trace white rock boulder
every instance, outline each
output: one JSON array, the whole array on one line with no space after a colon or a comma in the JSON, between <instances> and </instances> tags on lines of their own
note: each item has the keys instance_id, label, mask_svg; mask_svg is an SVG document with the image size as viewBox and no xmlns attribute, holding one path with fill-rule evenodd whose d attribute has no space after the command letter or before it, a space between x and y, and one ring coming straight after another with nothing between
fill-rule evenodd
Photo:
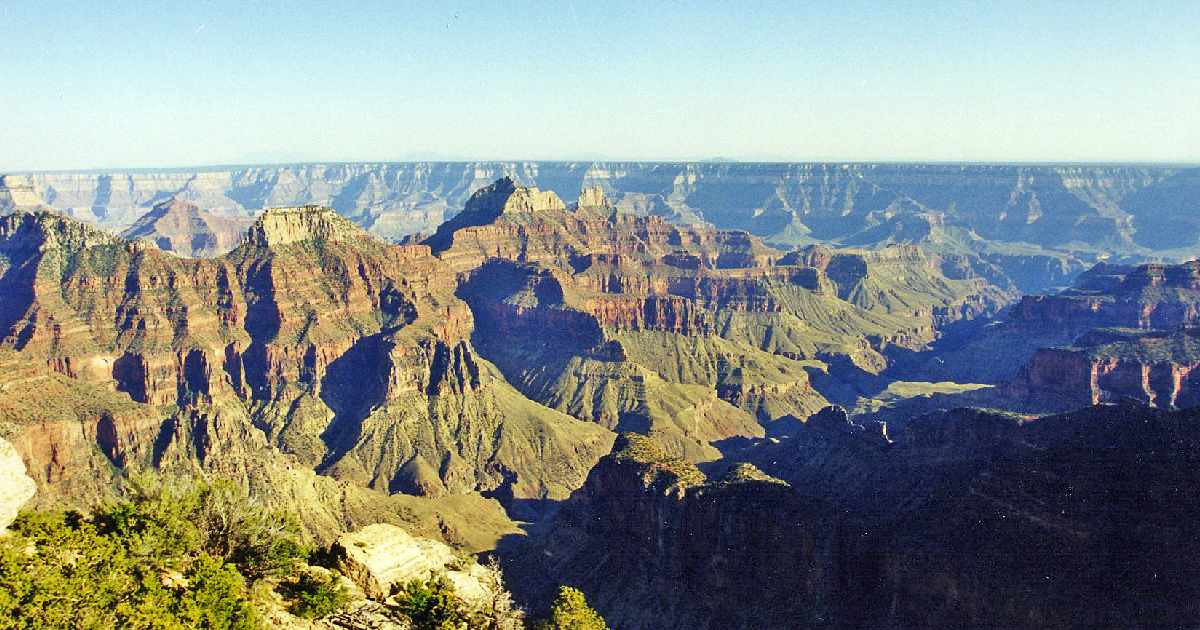
<instances>
[{"instance_id":1,"label":"white rock boulder","mask_svg":"<svg viewBox=\"0 0 1200 630\"><path fill-rule=\"evenodd\" d=\"M0 437L0 533L3 533L16 517L20 508L36 493L36 484L26 473L26 468L22 459L14 447L6 440Z\"/></svg>"},{"instance_id":2,"label":"white rock boulder","mask_svg":"<svg viewBox=\"0 0 1200 630\"><path fill-rule=\"evenodd\" d=\"M444 575L454 585L456 593L466 601L478 603L487 601L492 593L488 583L489 570L471 559L464 560L447 545L435 540L413 537L401 527L389 524L375 524L338 537L333 549L341 572L352 580L372 599L383 600L389 596L392 586L414 580L425 580L434 575Z\"/></svg>"}]
</instances>

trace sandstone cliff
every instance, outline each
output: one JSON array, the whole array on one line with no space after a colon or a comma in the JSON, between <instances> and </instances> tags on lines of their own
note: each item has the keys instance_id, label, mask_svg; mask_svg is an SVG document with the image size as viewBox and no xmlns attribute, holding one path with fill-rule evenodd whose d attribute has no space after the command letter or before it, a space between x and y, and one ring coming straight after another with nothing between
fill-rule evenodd
<instances>
[{"instance_id":1,"label":"sandstone cliff","mask_svg":"<svg viewBox=\"0 0 1200 630\"><path fill-rule=\"evenodd\" d=\"M217 260L183 260L134 243L124 242L53 214L15 214L0 223L0 252L4 260L0 291L7 296L0 314L1 343L20 358L54 374L125 394L135 407L125 425L117 414L101 415L95 434L81 436L102 459L91 458L64 469L84 480L106 460L119 468L185 466L241 477L261 468L264 461L316 470L360 487L425 494L494 493L509 505L566 496L613 439L606 430L540 406L521 397L470 345L471 309L453 296L454 278L424 246L388 246L369 237L330 210L305 208L270 211L259 218L242 247ZM34 468L53 467L61 444L53 436L35 437L35 424L15 427L15 442L29 445L23 454ZM258 448L278 449L279 457L255 458ZM38 482L53 486L64 477L49 475Z\"/></svg>"},{"instance_id":2,"label":"sandstone cliff","mask_svg":"<svg viewBox=\"0 0 1200 630\"><path fill-rule=\"evenodd\" d=\"M1154 406L1169 408L1192 406L1197 403L1193 372L1200 359L1195 346L1195 332L1200 302L1200 266L1194 261L1177 265L1149 264L1137 266L1099 264L1078 277L1073 287L1054 294L1023 297L1001 322L982 330L962 346L938 357L948 377L1002 383L992 404L1032 410L1058 410L1128 398ZM969 363L979 356L992 357L991 365L1007 367L980 370Z\"/></svg>"}]
</instances>

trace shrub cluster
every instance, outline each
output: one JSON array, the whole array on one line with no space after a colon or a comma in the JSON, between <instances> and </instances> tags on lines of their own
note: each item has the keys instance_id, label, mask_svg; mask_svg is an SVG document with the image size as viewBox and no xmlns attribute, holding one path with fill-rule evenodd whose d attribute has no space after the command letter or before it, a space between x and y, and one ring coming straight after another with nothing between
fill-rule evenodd
<instances>
[{"instance_id":1,"label":"shrub cluster","mask_svg":"<svg viewBox=\"0 0 1200 630\"><path fill-rule=\"evenodd\" d=\"M293 570L306 555L295 520L256 505L234 484L222 482L175 485L155 481L134 484L129 499L105 505L90 515L66 511L23 513L12 526L13 533L0 539L0 619L11 628L257 628L261 622L251 601L248 584L258 579L281 576Z\"/></svg>"}]
</instances>

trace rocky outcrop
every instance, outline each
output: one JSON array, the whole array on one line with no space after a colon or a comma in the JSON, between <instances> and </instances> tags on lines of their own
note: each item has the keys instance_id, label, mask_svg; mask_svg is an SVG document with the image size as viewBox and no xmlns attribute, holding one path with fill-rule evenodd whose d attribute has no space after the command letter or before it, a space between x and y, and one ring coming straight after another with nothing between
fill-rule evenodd
<instances>
[{"instance_id":1,"label":"rocky outcrop","mask_svg":"<svg viewBox=\"0 0 1200 630\"><path fill-rule=\"evenodd\" d=\"M36 484L26 473L25 465L19 454L7 440L0 438L0 534L4 533L8 525L12 523L21 507L33 497L36 491Z\"/></svg>"},{"instance_id":2,"label":"rocky outcrop","mask_svg":"<svg viewBox=\"0 0 1200 630\"><path fill-rule=\"evenodd\" d=\"M612 626L626 628L782 628L824 623L830 619L835 577L831 572L837 527L823 503L802 497L786 484L748 466L738 467L722 478L709 481L696 467L666 454L654 440L639 435L623 435L558 515L554 530L530 552L552 580L579 586Z\"/></svg>"},{"instance_id":3,"label":"rocky outcrop","mask_svg":"<svg viewBox=\"0 0 1200 630\"><path fill-rule=\"evenodd\" d=\"M321 206L309 206L269 209L258 218L247 233L246 240L249 245L260 247L276 247L303 242L319 242L348 240L362 234L352 222Z\"/></svg>"},{"instance_id":4,"label":"rocky outcrop","mask_svg":"<svg viewBox=\"0 0 1200 630\"><path fill-rule=\"evenodd\" d=\"M174 198L156 205L121 234L124 238L132 240L142 239L153 243L162 250L173 252L186 257L213 257L230 251L242 241L244 231L253 223L249 217L227 217L217 216L192 204Z\"/></svg>"},{"instance_id":5,"label":"rocky outcrop","mask_svg":"<svg viewBox=\"0 0 1200 630\"><path fill-rule=\"evenodd\" d=\"M607 619L621 627L890 628L964 627L968 628L1115 627L1185 623L1200 619L1200 610L1193 604L1196 542L1184 523L1199 504L1193 410L1167 413L1128 404L1096 407L1038 419L966 408L916 418L889 441L832 407L735 452L723 477L714 466L710 477L670 456L646 437L622 437L560 512L552 529L511 552L530 559L547 582L564 581L579 586Z\"/></svg>"},{"instance_id":6,"label":"rocky outcrop","mask_svg":"<svg viewBox=\"0 0 1200 630\"><path fill-rule=\"evenodd\" d=\"M1028 409L1061 410L1080 405L1131 399L1148 405L1170 409L1199 404L1193 371L1200 362L1200 348L1196 341L1195 325L1200 319L1200 263L1195 261L1177 265L1152 264L1136 266L1100 264L1080 276L1073 287L1053 295L1026 296L1012 308L1005 324L987 329L975 346L1004 349L1013 365L1023 366L997 390L1009 402L1000 403ZM973 346L969 344L960 354L968 353Z\"/></svg>"},{"instance_id":7,"label":"rocky outcrop","mask_svg":"<svg viewBox=\"0 0 1200 630\"><path fill-rule=\"evenodd\" d=\"M493 493L507 502L565 497L609 445L612 433L523 399L471 346L472 315L466 304L454 298L454 275L422 245L390 246L375 240L329 209L301 208L265 212L240 248L215 260L183 260L143 245L122 241L54 214L17 214L0 221L1 290L7 298L0 309L1 346L17 351L15 356L59 375L122 394L167 416L166 423L122 426L118 415L82 442L101 444L115 466L157 467L171 461L232 469L256 464L247 454L251 444L271 445L302 466L355 484L388 492ZM55 469L65 456L31 449L34 469ZM436 470L437 482L411 479L412 462L423 460ZM94 466L64 466L85 479ZM46 476L49 485L72 475ZM32 437L32 426L19 431Z\"/></svg>"},{"instance_id":8,"label":"rocky outcrop","mask_svg":"<svg viewBox=\"0 0 1200 630\"><path fill-rule=\"evenodd\" d=\"M487 601L492 595L486 569L471 558L464 558L447 545L439 541L414 537L396 525L376 524L340 536L331 548L339 570L357 584L370 599L384 600L391 596L392 588L414 580L425 580L438 575L444 576L453 584L457 595L475 604Z\"/></svg>"},{"instance_id":9,"label":"rocky outcrop","mask_svg":"<svg viewBox=\"0 0 1200 630\"><path fill-rule=\"evenodd\" d=\"M17 175L0 175L0 214L8 213L19 210L30 210L45 206L45 202L38 194L28 178Z\"/></svg>"},{"instance_id":10,"label":"rocky outcrop","mask_svg":"<svg viewBox=\"0 0 1200 630\"><path fill-rule=\"evenodd\" d=\"M1174 333L1156 332L1094 332L1079 337L1071 347L1041 349L1034 355L1014 380L1002 389L1013 397L1048 397L1062 405L1095 404L1129 399L1154 407L1170 409L1200 405L1200 346L1195 329L1185 329Z\"/></svg>"}]
</instances>

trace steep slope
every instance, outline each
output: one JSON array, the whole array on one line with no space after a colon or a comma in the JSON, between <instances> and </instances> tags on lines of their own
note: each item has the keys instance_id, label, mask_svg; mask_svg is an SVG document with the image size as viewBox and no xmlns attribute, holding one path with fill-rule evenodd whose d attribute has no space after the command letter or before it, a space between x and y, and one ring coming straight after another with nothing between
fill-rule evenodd
<instances>
[{"instance_id":1,"label":"steep slope","mask_svg":"<svg viewBox=\"0 0 1200 630\"><path fill-rule=\"evenodd\" d=\"M969 409L921 417L890 439L877 429L849 422L844 411L831 408L773 438L749 446L709 477L639 436L622 437L548 527L509 549L515 567L532 575L522 596L539 601L538 584L566 581L582 588L604 616L625 628L1097 628L1152 628L1194 624L1198 620L1196 542L1187 524L1200 503L1193 411L1167 413L1134 406L1109 406L1035 420Z\"/></svg>"},{"instance_id":2,"label":"steep slope","mask_svg":"<svg viewBox=\"0 0 1200 630\"><path fill-rule=\"evenodd\" d=\"M525 400L472 348L470 308L453 296L454 278L425 246L387 246L328 209L305 207L268 210L251 228L243 246L215 260L183 260L137 243L128 243L52 214L15 214L0 223L0 292L7 296L0 316L1 344L26 362L48 366L57 373L125 393L146 412L146 424L130 429L133 456L115 459L140 466L179 462L241 475L258 467L255 444L271 444L292 462L362 487L431 495L489 492L516 508L527 502L566 496L610 443L612 434L592 423L580 422Z\"/></svg>"},{"instance_id":3,"label":"steep slope","mask_svg":"<svg viewBox=\"0 0 1200 630\"><path fill-rule=\"evenodd\" d=\"M470 305L478 325L472 341L525 395L546 405L618 430L655 434L674 451L699 461L717 455L709 443L732 437L762 434L758 424L790 415L804 417L826 403L811 381L810 372L826 376L832 364L851 366L850 372L878 372L888 364L883 352L894 346L916 351L937 338L944 326L993 313L1013 296L974 272L965 258L940 258L913 246L845 251L814 247L786 254L743 232L670 224L658 217L636 215L614 208L599 189L589 189L570 209L554 195L502 179L474 194L464 211L425 241L442 260L461 273L458 294Z\"/></svg>"},{"instance_id":4,"label":"steep slope","mask_svg":"<svg viewBox=\"0 0 1200 630\"><path fill-rule=\"evenodd\" d=\"M174 198L156 205L120 234L124 239L135 240L142 239L152 242L162 250L173 252L186 257L211 257L226 253L238 245L244 231L253 223L250 217L221 217L205 211L194 205Z\"/></svg>"},{"instance_id":5,"label":"steep slope","mask_svg":"<svg viewBox=\"0 0 1200 630\"><path fill-rule=\"evenodd\" d=\"M828 627L837 617L835 559L840 534L835 514L824 501L802 496L785 483L745 465L713 481L685 461L670 456L652 439L634 434L621 434L611 453L599 462L584 484L560 510L551 529L525 547L515 547L512 573L524 571L520 595L537 601L546 585L563 582L580 587L609 623L620 628L767 628Z\"/></svg>"},{"instance_id":6,"label":"steep slope","mask_svg":"<svg viewBox=\"0 0 1200 630\"><path fill-rule=\"evenodd\" d=\"M1004 384L976 404L1033 410L1064 410L1087 404L1131 398L1147 404L1169 408L1191 406L1200 402L1194 371L1200 362L1195 340L1195 327L1200 321L1200 263L1194 261L1177 265L1151 264L1136 266L1100 264L1079 276L1073 287L1055 294L1025 296L1002 320L963 339L957 347L943 349L910 373L932 381L943 378L962 381ZM991 357L992 361L979 361L978 357Z\"/></svg>"}]
</instances>

